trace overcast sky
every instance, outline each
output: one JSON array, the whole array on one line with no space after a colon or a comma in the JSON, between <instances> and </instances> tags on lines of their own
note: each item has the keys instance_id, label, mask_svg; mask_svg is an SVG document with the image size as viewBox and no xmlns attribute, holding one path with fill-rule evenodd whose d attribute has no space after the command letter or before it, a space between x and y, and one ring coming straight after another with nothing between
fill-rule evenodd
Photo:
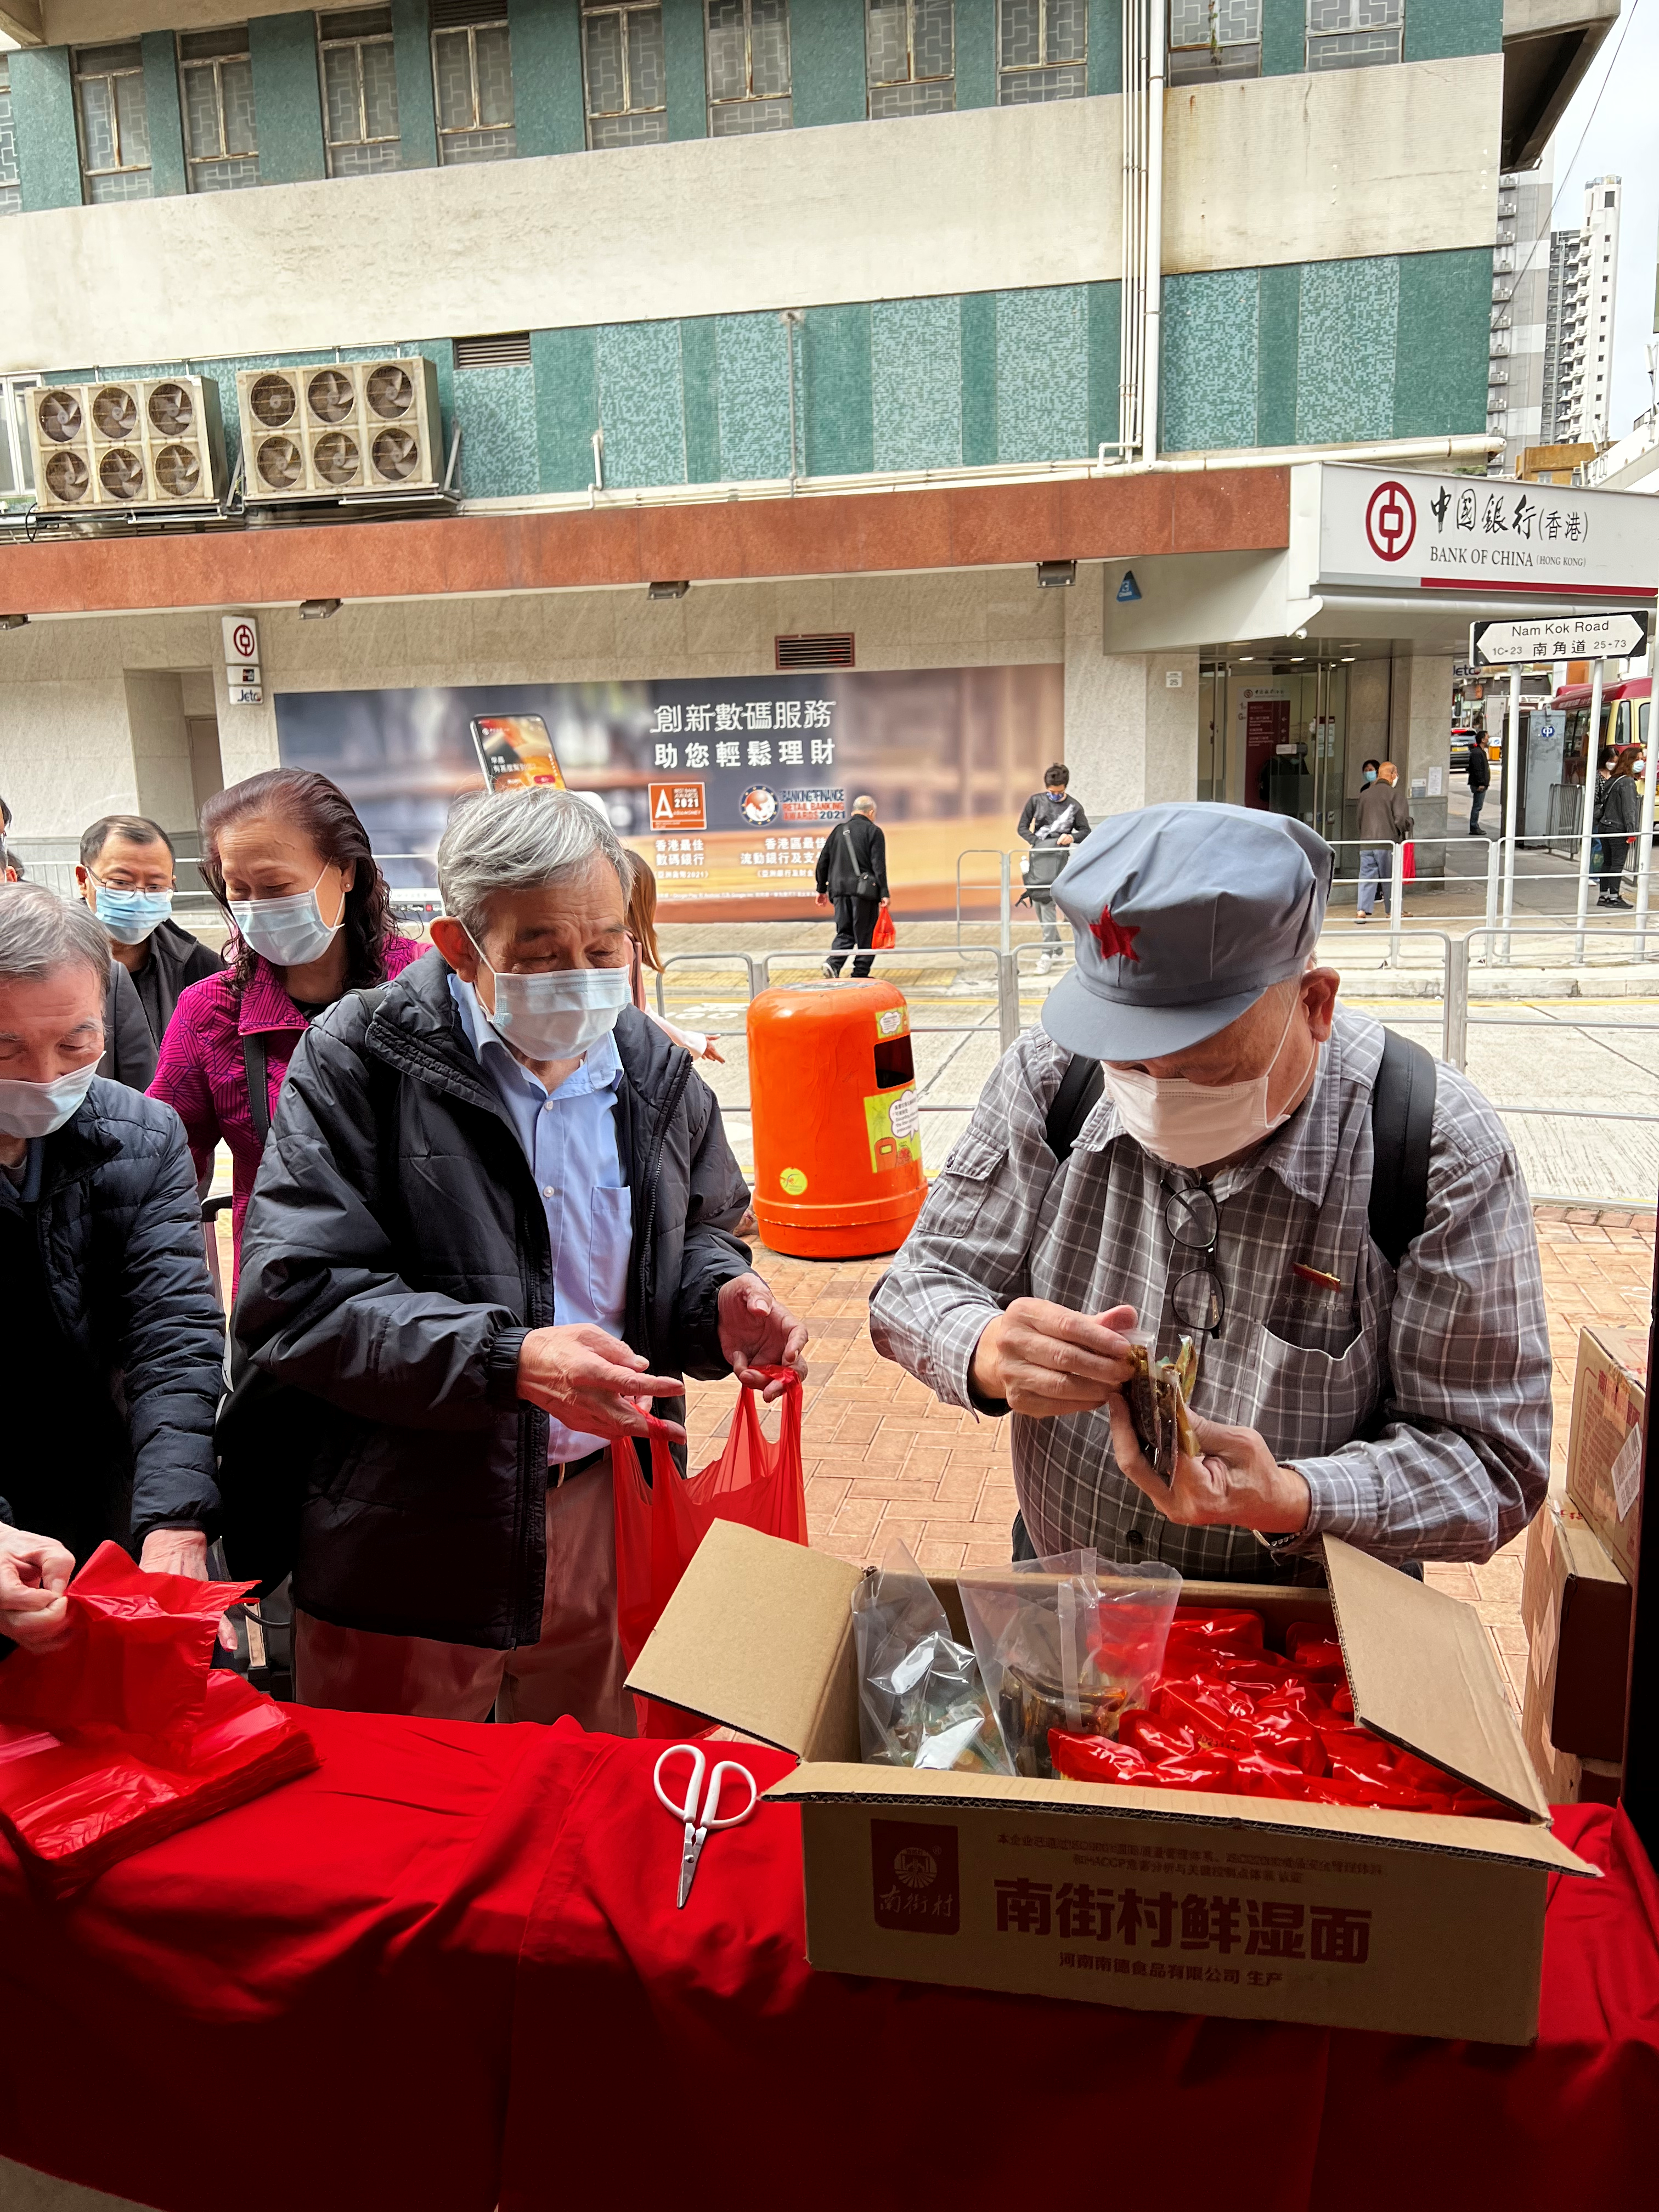
<instances>
[{"instance_id":1,"label":"overcast sky","mask_svg":"<svg viewBox=\"0 0 1659 2212\"><path fill-rule=\"evenodd\" d=\"M1553 228L1577 228L1583 222L1583 186L1588 179L1605 174L1619 175L1623 182L1615 319L1615 348L1609 429L1615 440L1628 432L1635 415L1646 410L1651 399L1644 349L1653 333L1656 256L1659 252L1659 134L1656 133L1656 90L1659 90L1659 0L1626 0L1625 9L1565 113L1553 145L1556 196Z\"/></svg>"}]
</instances>

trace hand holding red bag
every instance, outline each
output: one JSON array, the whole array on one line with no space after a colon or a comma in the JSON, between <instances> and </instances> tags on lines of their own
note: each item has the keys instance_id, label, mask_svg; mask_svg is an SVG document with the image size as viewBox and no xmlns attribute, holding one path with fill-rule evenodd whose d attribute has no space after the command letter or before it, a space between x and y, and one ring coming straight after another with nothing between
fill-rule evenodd
<instances>
[{"instance_id":1,"label":"hand holding red bag","mask_svg":"<svg viewBox=\"0 0 1659 2212\"><path fill-rule=\"evenodd\" d=\"M896 933L890 907L884 902L880 908L873 929L871 942L873 950L893 949L896 945Z\"/></svg>"}]
</instances>

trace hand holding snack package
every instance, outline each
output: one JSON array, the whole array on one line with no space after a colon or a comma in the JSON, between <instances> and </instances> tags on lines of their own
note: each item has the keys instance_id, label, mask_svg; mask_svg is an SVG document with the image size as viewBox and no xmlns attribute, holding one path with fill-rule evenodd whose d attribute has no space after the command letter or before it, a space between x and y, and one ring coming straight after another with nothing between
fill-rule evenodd
<instances>
[{"instance_id":1,"label":"hand holding snack package","mask_svg":"<svg viewBox=\"0 0 1659 2212\"><path fill-rule=\"evenodd\" d=\"M1158 1358L1156 1331L1138 1328L1127 1333L1137 1364L1123 1389L1135 1433L1149 1466L1167 1483L1174 1480L1178 1455L1200 1455L1188 1408L1188 1398L1197 1377L1198 1356L1192 1339L1184 1335L1173 1358Z\"/></svg>"},{"instance_id":2,"label":"hand holding snack package","mask_svg":"<svg viewBox=\"0 0 1659 2212\"><path fill-rule=\"evenodd\" d=\"M861 1753L866 1763L1011 1775L1013 1771L974 1653L952 1639L943 1606L906 1547L896 1540L890 1546L880 1567L869 1567L851 1595L859 1675Z\"/></svg>"},{"instance_id":3,"label":"hand holding snack package","mask_svg":"<svg viewBox=\"0 0 1659 2212\"><path fill-rule=\"evenodd\" d=\"M1163 1668L1166 1638L1181 1587L1180 1573L1159 1561L1128 1567L1105 1563L1091 1550L961 1573L957 1580L975 1650L1016 1774L1051 1779L1050 1731L1115 1737L1120 1715L1139 1699Z\"/></svg>"}]
</instances>

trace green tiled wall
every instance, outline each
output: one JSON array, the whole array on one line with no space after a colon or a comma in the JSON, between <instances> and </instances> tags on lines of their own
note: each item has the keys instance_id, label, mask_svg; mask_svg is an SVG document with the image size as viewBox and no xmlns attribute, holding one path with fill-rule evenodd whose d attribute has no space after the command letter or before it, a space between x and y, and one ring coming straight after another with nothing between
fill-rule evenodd
<instances>
[{"instance_id":1,"label":"green tiled wall","mask_svg":"<svg viewBox=\"0 0 1659 2212\"><path fill-rule=\"evenodd\" d=\"M1003 292L996 295L996 392L997 459L1027 461L1084 454L1087 443L1088 344L1086 287L1076 286Z\"/></svg>"},{"instance_id":2,"label":"green tiled wall","mask_svg":"<svg viewBox=\"0 0 1659 2212\"><path fill-rule=\"evenodd\" d=\"M477 498L509 495L532 488L538 462L534 363L491 369L458 369L453 372L453 408L465 427L459 461L460 486L466 495Z\"/></svg>"},{"instance_id":3,"label":"green tiled wall","mask_svg":"<svg viewBox=\"0 0 1659 2212\"><path fill-rule=\"evenodd\" d=\"M531 337L538 485L544 491L579 491L592 483L592 435L599 428L596 335L592 328L533 331ZM501 372L479 371L480 376Z\"/></svg>"},{"instance_id":4,"label":"green tiled wall","mask_svg":"<svg viewBox=\"0 0 1659 2212\"><path fill-rule=\"evenodd\" d=\"M1503 34L1504 0L1407 0L1405 18L1404 56L1407 62L1500 52Z\"/></svg>"},{"instance_id":5,"label":"green tiled wall","mask_svg":"<svg viewBox=\"0 0 1659 2212\"><path fill-rule=\"evenodd\" d=\"M1255 446L1311 445L1478 432L1484 427L1490 297L1490 253L1473 250L1168 277L1164 282L1163 447L1172 452Z\"/></svg>"},{"instance_id":6,"label":"green tiled wall","mask_svg":"<svg viewBox=\"0 0 1659 2212\"><path fill-rule=\"evenodd\" d=\"M66 48L22 48L10 53L9 73L17 139L21 194L25 213L80 204L82 198L69 56Z\"/></svg>"},{"instance_id":7,"label":"green tiled wall","mask_svg":"<svg viewBox=\"0 0 1659 2212\"><path fill-rule=\"evenodd\" d=\"M958 466L963 458L963 343L961 304L956 298L877 302L870 311L874 468L885 471Z\"/></svg>"},{"instance_id":8,"label":"green tiled wall","mask_svg":"<svg viewBox=\"0 0 1659 2212\"><path fill-rule=\"evenodd\" d=\"M1088 43L1088 89L1091 95L1115 94L1121 91L1122 0L1090 0Z\"/></svg>"},{"instance_id":9,"label":"green tiled wall","mask_svg":"<svg viewBox=\"0 0 1659 2212\"><path fill-rule=\"evenodd\" d=\"M866 115L865 43L865 0L811 0L811 5L798 4L791 9L790 34L793 122L797 128L859 120Z\"/></svg>"},{"instance_id":10,"label":"green tiled wall","mask_svg":"<svg viewBox=\"0 0 1659 2212\"><path fill-rule=\"evenodd\" d=\"M685 481L686 471L679 325L672 321L601 326L597 334L597 373L605 443L605 483L617 488L650 487Z\"/></svg>"},{"instance_id":11,"label":"green tiled wall","mask_svg":"<svg viewBox=\"0 0 1659 2212\"><path fill-rule=\"evenodd\" d=\"M997 104L997 0L955 0L955 105L958 110L991 106Z\"/></svg>"},{"instance_id":12,"label":"green tiled wall","mask_svg":"<svg viewBox=\"0 0 1659 2212\"><path fill-rule=\"evenodd\" d=\"M283 184L321 179L325 173L314 15L307 12L254 17L248 26L261 184Z\"/></svg>"},{"instance_id":13,"label":"green tiled wall","mask_svg":"<svg viewBox=\"0 0 1659 2212\"><path fill-rule=\"evenodd\" d=\"M580 0L508 0L517 147L520 156L550 155L580 150L586 144L580 56Z\"/></svg>"},{"instance_id":14,"label":"green tiled wall","mask_svg":"<svg viewBox=\"0 0 1659 2212\"><path fill-rule=\"evenodd\" d=\"M407 169L435 167L437 162L435 115L427 0L392 0L400 140L399 167Z\"/></svg>"},{"instance_id":15,"label":"green tiled wall","mask_svg":"<svg viewBox=\"0 0 1659 2212\"><path fill-rule=\"evenodd\" d=\"M186 191L185 162L179 90L176 39L171 31L144 33L141 42L149 133L153 197L173 196Z\"/></svg>"},{"instance_id":16,"label":"green tiled wall","mask_svg":"<svg viewBox=\"0 0 1659 2212\"><path fill-rule=\"evenodd\" d=\"M801 331L799 401L804 417L802 441L805 471L811 476L866 473L873 467L872 307L863 303L808 310Z\"/></svg>"},{"instance_id":17,"label":"green tiled wall","mask_svg":"<svg viewBox=\"0 0 1659 2212\"><path fill-rule=\"evenodd\" d=\"M1261 68L1263 76L1301 73L1305 68L1306 0L1261 0ZM1439 5L1439 0L1415 0L1418 6Z\"/></svg>"},{"instance_id":18,"label":"green tiled wall","mask_svg":"<svg viewBox=\"0 0 1659 2212\"><path fill-rule=\"evenodd\" d=\"M670 141L703 137L708 135L703 0L662 0L666 86L666 118Z\"/></svg>"}]
</instances>

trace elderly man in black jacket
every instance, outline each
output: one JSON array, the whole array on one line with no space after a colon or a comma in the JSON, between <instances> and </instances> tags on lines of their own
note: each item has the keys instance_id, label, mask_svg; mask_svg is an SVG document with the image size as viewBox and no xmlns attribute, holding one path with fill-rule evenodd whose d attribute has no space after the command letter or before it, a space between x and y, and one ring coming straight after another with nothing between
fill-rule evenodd
<instances>
[{"instance_id":1,"label":"elderly man in black jacket","mask_svg":"<svg viewBox=\"0 0 1659 2212\"><path fill-rule=\"evenodd\" d=\"M5 1454L0 1466L0 1635L38 1649L62 1632L69 1576L106 1537L135 1547L144 1569L205 1577L207 1541L218 1516L212 1429L222 1375L223 1327L205 1264L195 1180L181 1125L173 1110L98 1076L109 963L107 938L92 915L40 886L0 883L0 1291L6 1314Z\"/></svg>"},{"instance_id":2,"label":"elderly man in black jacket","mask_svg":"<svg viewBox=\"0 0 1659 2212\"><path fill-rule=\"evenodd\" d=\"M889 903L884 836L876 822L877 804L872 796L856 796L847 818L836 828L819 851L816 869L817 899L820 907L833 906L836 929L823 972L827 978L839 978L848 949L871 947L879 911ZM868 976L873 959L866 954L854 960L853 974L855 978Z\"/></svg>"},{"instance_id":3,"label":"elderly man in black jacket","mask_svg":"<svg viewBox=\"0 0 1659 2212\"><path fill-rule=\"evenodd\" d=\"M306 1481L295 1574L296 1692L301 1702L465 1718L580 1719L586 1725L632 1733L617 1632L610 1443L646 1432L645 1399L684 1444L682 1376L737 1375L777 1395L759 1369L800 1360L806 1334L772 1297L734 1232L749 1200L713 1097L682 1051L631 1006L624 854L605 821L580 799L544 787L476 797L456 811L437 856L447 915L431 926L435 950L379 991L345 999L313 1024L293 1059L245 1225L235 1333L253 1375L277 1382ZM231 1492L269 1425L253 1412L228 1423L222 1480Z\"/></svg>"}]
</instances>

